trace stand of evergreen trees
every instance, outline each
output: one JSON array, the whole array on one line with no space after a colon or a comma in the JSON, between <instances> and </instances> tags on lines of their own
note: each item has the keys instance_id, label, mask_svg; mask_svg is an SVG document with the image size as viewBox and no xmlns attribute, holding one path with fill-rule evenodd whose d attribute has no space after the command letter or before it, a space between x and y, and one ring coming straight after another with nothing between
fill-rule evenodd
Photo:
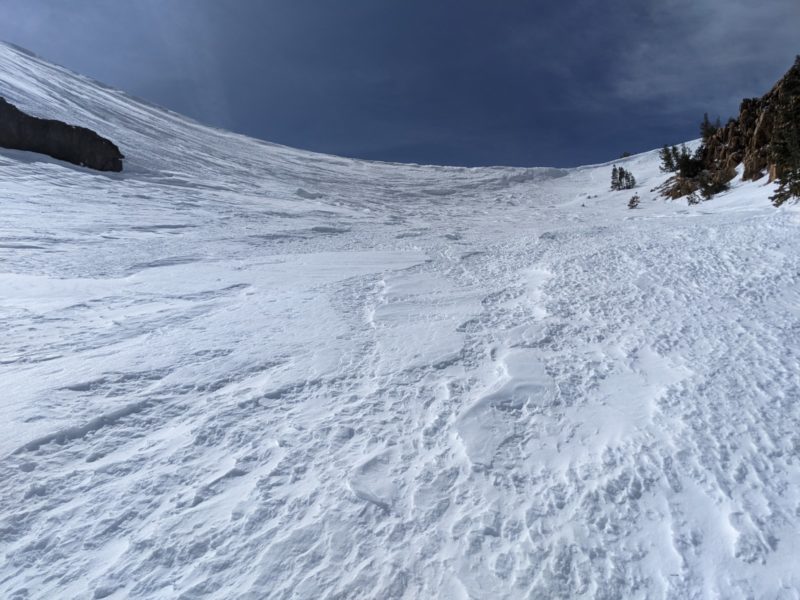
<instances>
[{"instance_id":1,"label":"stand of evergreen trees","mask_svg":"<svg viewBox=\"0 0 800 600\"><path fill-rule=\"evenodd\" d=\"M631 189L636 186L636 180L632 173L621 167L615 165L612 170L611 185L611 190L615 191Z\"/></svg>"},{"instance_id":2,"label":"stand of evergreen trees","mask_svg":"<svg viewBox=\"0 0 800 600\"><path fill-rule=\"evenodd\" d=\"M692 178L697 176L703 169L702 148L699 148L693 155L689 150L685 144L680 146L664 146L659 153L661 161L660 170L665 173L674 173L685 178Z\"/></svg>"}]
</instances>

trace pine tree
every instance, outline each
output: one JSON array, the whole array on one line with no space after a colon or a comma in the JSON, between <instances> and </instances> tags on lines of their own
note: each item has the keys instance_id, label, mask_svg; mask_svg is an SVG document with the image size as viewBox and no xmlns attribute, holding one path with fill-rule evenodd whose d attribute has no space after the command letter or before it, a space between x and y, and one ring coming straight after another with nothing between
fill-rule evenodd
<instances>
[{"instance_id":1,"label":"pine tree","mask_svg":"<svg viewBox=\"0 0 800 600\"><path fill-rule=\"evenodd\" d=\"M615 164L612 171L611 182L611 191L615 191L620 189L620 176L619 169Z\"/></svg>"},{"instance_id":2,"label":"pine tree","mask_svg":"<svg viewBox=\"0 0 800 600\"><path fill-rule=\"evenodd\" d=\"M675 166L673 156L670 147L665 144L661 150L660 149L659 155L661 162L660 171L666 173L670 173L675 171Z\"/></svg>"},{"instance_id":3,"label":"pine tree","mask_svg":"<svg viewBox=\"0 0 800 600\"><path fill-rule=\"evenodd\" d=\"M670 149L672 159L676 172L679 167L679 162L681 157L681 153L678 148L678 147L673 145ZM683 147L685 150L685 145Z\"/></svg>"},{"instance_id":4,"label":"pine tree","mask_svg":"<svg viewBox=\"0 0 800 600\"><path fill-rule=\"evenodd\" d=\"M680 149L673 147L673 156L677 173L682 177L686 179L692 179L696 177L703 171L704 165L702 158L702 153L700 149L694 156L689 150L684 143Z\"/></svg>"},{"instance_id":5,"label":"pine tree","mask_svg":"<svg viewBox=\"0 0 800 600\"><path fill-rule=\"evenodd\" d=\"M721 122L719 116L713 124L710 120L706 112L700 127L700 131L702 139L704 144L708 142L713 135L721 128Z\"/></svg>"}]
</instances>

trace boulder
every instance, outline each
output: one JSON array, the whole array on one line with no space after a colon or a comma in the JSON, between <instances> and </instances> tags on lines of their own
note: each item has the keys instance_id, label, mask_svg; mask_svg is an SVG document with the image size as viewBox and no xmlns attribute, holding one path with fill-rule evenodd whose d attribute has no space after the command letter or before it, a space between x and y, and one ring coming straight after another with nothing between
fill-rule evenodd
<instances>
[{"instance_id":1,"label":"boulder","mask_svg":"<svg viewBox=\"0 0 800 600\"><path fill-rule=\"evenodd\" d=\"M114 143L89 129L55 120L37 118L26 114L0 96L0 147L11 149L29 151L44 154L60 160L102 171L120 172L123 167L123 155Z\"/></svg>"}]
</instances>

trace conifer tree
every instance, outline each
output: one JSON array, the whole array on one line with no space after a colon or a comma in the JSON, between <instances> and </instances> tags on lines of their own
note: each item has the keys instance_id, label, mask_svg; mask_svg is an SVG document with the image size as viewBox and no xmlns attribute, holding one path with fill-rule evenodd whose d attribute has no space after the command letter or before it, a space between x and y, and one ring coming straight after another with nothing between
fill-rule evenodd
<instances>
[{"instance_id":1,"label":"conifer tree","mask_svg":"<svg viewBox=\"0 0 800 600\"><path fill-rule=\"evenodd\" d=\"M677 146L673 145L670 149L671 154L673 163L677 172L679 166L679 162L681 157L681 153ZM683 147L685 150L685 145Z\"/></svg>"},{"instance_id":2,"label":"conifer tree","mask_svg":"<svg viewBox=\"0 0 800 600\"><path fill-rule=\"evenodd\" d=\"M700 127L701 136L704 144L708 142L713 135L721 128L721 122L719 116L713 124L709 118L708 113L705 113L703 120Z\"/></svg>"},{"instance_id":3,"label":"conifer tree","mask_svg":"<svg viewBox=\"0 0 800 600\"><path fill-rule=\"evenodd\" d=\"M704 165L702 158L702 153L699 148L694 157L684 143L679 150L675 145L672 149L673 157L677 173L683 178L690 179L697 177L703 171Z\"/></svg>"},{"instance_id":4,"label":"conifer tree","mask_svg":"<svg viewBox=\"0 0 800 600\"><path fill-rule=\"evenodd\" d=\"M660 170L665 173L671 173L676 171L675 156L676 147L672 146L664 145L662 149L660 150L659 155L661 162Z\"/></svg>"}]
</instances>

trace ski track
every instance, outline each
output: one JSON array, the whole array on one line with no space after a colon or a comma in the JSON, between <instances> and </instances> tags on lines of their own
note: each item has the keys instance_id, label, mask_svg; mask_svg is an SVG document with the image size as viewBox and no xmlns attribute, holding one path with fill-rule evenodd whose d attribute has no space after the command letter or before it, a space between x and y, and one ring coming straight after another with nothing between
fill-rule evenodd
<instances>
[{"instance_id":1,"label":"ski track","mask_svg":"<svg viewBox=\"0 0 800 600\"><path fill-rule=\"evenodd\" d=\"M127 156L125 175L106 176L20 152L0 151L0 379L3 391L0 457L0 598L800 598L800 345L800 220L795 209L773 210L764 183L741 184L715 201L695 207L659 200L649 189L661 181L655 152L623 160L641 182L642 209L626 210L627 195L606 191L610 165L573 169L461 169L365 163L293 150L210 129L135 100L0 44L0 94L28 110L89 125L119 142Z\"/></svg>"}]
</instances>

